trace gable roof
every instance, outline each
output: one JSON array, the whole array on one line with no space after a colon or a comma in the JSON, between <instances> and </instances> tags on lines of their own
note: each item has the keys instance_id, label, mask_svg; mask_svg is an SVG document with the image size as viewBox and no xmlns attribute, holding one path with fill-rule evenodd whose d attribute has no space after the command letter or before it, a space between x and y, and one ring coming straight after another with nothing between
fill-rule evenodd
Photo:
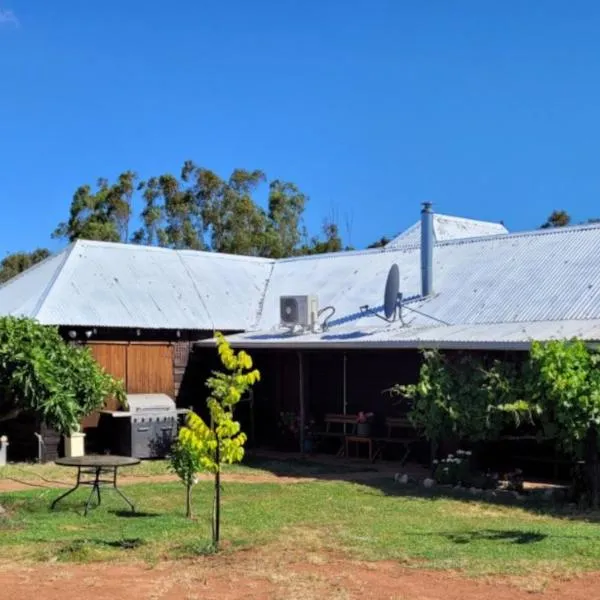
<instances>
[{"instance_id":1,"label":"gable roof","mask_svg":"<svg viewBox=\"0 0 600 600\"><path fill-rule=\"evenodd\" d=\"M433 223L434 241L438 242L469 238L505 234L509 232L503 224L476 220L434 213L433 218ZM421 227L421 222L419 221L393 239L385 246L389 248L394 248L403 245L420 243Z\"/></svg>"}]
</instances>

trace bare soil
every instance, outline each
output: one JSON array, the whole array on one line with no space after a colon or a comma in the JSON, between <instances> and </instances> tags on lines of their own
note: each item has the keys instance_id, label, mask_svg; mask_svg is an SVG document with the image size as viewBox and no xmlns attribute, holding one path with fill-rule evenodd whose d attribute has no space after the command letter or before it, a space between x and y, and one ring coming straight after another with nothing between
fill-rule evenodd
<instances>
[{"instance_id":1,"label":"bare soil","mask_svg":"<svg viewBox=\"0 0 600 600\"><path fill-rule=\"evenodd\" d=\"M418 570L390 561L371 562L357 561L322 552L306 553L302 556L279 550L258 549L176 562L162 562L154 566L137 563L49 564L0 564L0 597L14 600L79 600L84 597L99 600L260 600L306 600L327 598L333 600L370 599L389 600L530 600L535 597L544 600L590 600L600 588L600 572L560 580L541 576L480 579L467 578L455 572Z\"/></svg>"}]
</instances>

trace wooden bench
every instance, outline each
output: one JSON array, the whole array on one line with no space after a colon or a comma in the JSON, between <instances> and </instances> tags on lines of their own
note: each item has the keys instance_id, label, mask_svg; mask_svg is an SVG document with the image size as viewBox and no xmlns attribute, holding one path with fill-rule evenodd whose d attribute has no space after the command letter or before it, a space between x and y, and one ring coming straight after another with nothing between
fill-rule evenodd
<instances>
[{"instance_id":1,"label":"wooden bench","mask_svg":"<svg viewBox=\"0 0 600 600\"><path fill-rule=\"evenodd\" d=\"M376 446L376 450L372 458L373 462L381 454L387 445L396 444L404 446L405 450L404 454L401 460L401 464L404 464L410 453L412 444L418 441L421 437L419 430L417 430L407 417L387 417L385 420L386 436L372 438Z\"/></svg>"},{"instance_id":2,"label":"wooden bench","mask_svg":"<svg viewBox=\"0 0 600 600\"><path fill-rule=\"evenodd\" d=\"M313 435L318 438L335 438L340 439L341 443L336 456L343 456L345 449L345 439L348 434L353 434L356 429L356 415L328 413L324 416L325 431L317 432Z\"/></svg>"}]
</instances>

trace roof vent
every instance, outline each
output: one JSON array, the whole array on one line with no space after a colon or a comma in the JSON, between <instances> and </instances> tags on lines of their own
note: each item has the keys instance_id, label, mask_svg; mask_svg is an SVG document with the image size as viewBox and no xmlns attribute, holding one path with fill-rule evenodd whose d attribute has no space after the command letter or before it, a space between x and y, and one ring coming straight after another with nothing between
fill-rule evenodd
<instances>
[{"instance_id":1,"label":"roof vent","mask_svg":"<svg viewBox=\"0 0 600 600\"><path fill-rule=\"evenodd\" d=\"M432 202L424 202L421 214L421 270L422 296L426 297L432 294L433 288L433 245L434 239Z\"/></svg>"}]
</instances>

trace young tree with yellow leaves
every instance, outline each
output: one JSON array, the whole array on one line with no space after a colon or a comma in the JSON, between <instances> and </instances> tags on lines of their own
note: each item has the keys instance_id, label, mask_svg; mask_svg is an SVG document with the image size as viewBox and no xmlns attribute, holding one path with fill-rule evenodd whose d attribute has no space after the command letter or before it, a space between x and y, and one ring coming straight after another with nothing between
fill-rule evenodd
<instances>
[{"instance_id":1,"label":"young tree with yellow leaves","mask_svg":"<svg viewBox=\"0 0 600 600\"><path fill-rule=\"evenodd\" d=\"M246 391L260 379L260 372L254 368L251 357L244 351L234 352L222 334L217 333L216 337L218 353L225 372L217 371L205 382L211 393L206 402L212 419L209 425L201 417L191 411L188 415L185 426L180 429L177 444L179 451L188 453L193 459L189 461L190 465L197 465L214 475L214 502L212 518L212 533L214 550L218 550L220 535L220 495L221 489L220 476L223 464L229 464L242 461L244 454L244 447L247 437L241 430L240 423L234 420L233 415L234 407L241 399ZM181 477L188 488L188 498L192 479Z\"/></svg>"}]
</instances>

